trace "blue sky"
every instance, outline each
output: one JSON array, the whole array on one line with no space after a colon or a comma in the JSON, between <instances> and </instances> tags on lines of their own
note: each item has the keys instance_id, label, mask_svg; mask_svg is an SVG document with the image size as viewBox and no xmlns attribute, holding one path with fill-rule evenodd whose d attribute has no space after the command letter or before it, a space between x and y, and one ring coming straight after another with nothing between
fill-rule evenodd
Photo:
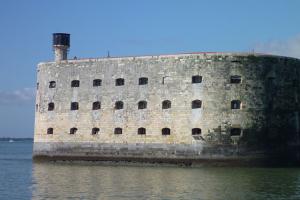
<instances>
[{"instance_id":1,"label":"blue sky","mask_svg":"<svg viewBox=\"0 0 300 200\"><path fill-rule=\"evenodd\" d=\"M71 42L70 57L76 56L80 58L105 56L109 49L111 56L162 54L202 51L242 52L247 51L263 52L296 57L300 57L300 1L294 0L178 0L92 0L83 1L75 0L28 0L24 1L10 0L0 0L0 7L0 107L0 137L8 136L15 137L32 137L34 124L34 110L36 71L37 62L54 60L51 44L52 32L67 32L71 34Z\"/></svg>"}]
</instances>

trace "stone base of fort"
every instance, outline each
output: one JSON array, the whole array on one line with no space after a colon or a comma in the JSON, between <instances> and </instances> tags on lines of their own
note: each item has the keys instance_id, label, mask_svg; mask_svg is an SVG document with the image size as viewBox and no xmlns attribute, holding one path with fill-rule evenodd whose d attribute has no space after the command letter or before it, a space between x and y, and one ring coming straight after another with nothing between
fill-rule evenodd
<instances>
[{"instance_id":1,"label":"stone base of fort","mask_svg":"<svg viewBox=\"0 0 300 200\"><path fill-rule=\"evenodd\" d=\"M288 157L286 153L272 153L260 150L251 150L232 145L211 145L203 143L201 144L145 144L141 143L133 144L105 143L76 143L44 142L34 143L33 157L35 161L91 161L98 162L112 161L118 163L122 162L139 163L163 163L184 165L191 166L203 165L216 166L295 166L300 164L296 159Z\"/></svg>"}]
</instances>

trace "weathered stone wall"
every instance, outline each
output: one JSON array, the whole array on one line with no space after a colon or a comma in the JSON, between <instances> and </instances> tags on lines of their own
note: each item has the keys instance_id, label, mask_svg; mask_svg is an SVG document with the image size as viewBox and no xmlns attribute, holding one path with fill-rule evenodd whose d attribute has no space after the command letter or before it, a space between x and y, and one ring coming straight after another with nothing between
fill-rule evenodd
<instances>
[{"instance_id":1,"label":"weathered stone wall","mask_svg":"<svg viewBox=\"0 0 300 200\"><path fill-rule=\"evenodd\" d=\"M238 145L259 147L264 146L273 135L277 139L280 134L290 135L294 142L299 128L297 116L299 87L299 60L290 58L253 54L210 53L189 54L156 56L71 60L58 62L39 63L38 68L38 77L37 104L34 142L40 145L35 152L36 156L43 151L40 144L52 143L69 144L79 143L90 144L128 144L132 145L141 144L153 145L166 144L180 144L184 146L193 144L218 145L227 146L231 148ZM201 128L203 140L195 140L191 133L192 128ZM239 100L243 103L241 109L231 109L231 100ZM197 99L202 100L202 107L197 109L191 109L191 102ZM229 83L232 75L240 75L243 81L238 84ZM231 136L229 131L233 128L242 128L241 136ZM195 74L202 76L202 83L192 84L192 78ZM70 102L79 102L79 111L70 111ZM114 109L116 101L124 101L124 109L118 110ZM171 100L171 109L162 109L163 100ZM101 101L101 110L92 110L93 101ZM138 85L139 77L148 77L148 85ZM125 86L115 86L116 78L125 78ZM288 133L280 131L280 127L273 126L286 120L285 129ZM147 101L147 109L138 109L138 101ZM80 87L71 88L71 80L80 80ZM171 128L171 135L162 135L161 128ZM102 84L98 87L93 87L93 79L102 79ZM141 127L146 128L146 135L138 135L136 130ZM48 105L51 101L56 104L54 111L48 111ZM120 135L114 134L114 129L118 127L122 128L124 132ZM100 132L95 135L90 134L94 127L100 128ZM49 88L49 81L56 81L56 88ZM72 127L79 128L75 135L69 134ZM49 127L53 128L53 134L46 134ZM46 150L56 151L58 146Z\"/></svg>"}]
</instances>

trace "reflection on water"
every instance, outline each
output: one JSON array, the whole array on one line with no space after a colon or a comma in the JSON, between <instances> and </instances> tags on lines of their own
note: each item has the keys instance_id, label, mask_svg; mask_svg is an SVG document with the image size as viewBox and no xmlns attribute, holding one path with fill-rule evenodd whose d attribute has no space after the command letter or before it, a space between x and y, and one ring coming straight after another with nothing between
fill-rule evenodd
<instances>
[{"instance_id":1,"label":"reflection on water","mask_svg":"<svg viewBox=\"0 0 300 200\"><path fill-rule=\"evenodd\" d=\"M4 142L0 143L0 200L21 199L32 199L36 200L49 199L124 199L132 200L139 199L189 199L228 200L279 199L300 200L300 169L294 168L216 168L207 167L199 168L170 167L162 166L156 166L152 167L148 166L112 166L87 163L80 164L76 163L32 163L32 142L18 142L12 143Z\"/></svg>"},{"instance_id":2,"label":"reflection on water","mask_svg":"<svg viewBox=\"0 0 300 200\"><path fill-rule=\"evenodd\" d=\"M163 167L150 167L116 166L94 165L87 163L82 164L58 163L34 163L33 168L33 184L32 199L132 199L223 199L300 199L300 169L280 169L258 168L197 168Z\"/></svg>"}]
</instances>

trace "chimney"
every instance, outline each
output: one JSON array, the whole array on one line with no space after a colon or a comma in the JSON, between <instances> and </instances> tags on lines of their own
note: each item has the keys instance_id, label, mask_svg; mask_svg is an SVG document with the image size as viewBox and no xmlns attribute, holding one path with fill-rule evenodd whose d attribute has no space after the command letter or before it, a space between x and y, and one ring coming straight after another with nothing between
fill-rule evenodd
<instances>
[{"instance_id":1,"label":"chimney","mask_svg":"<svg viewBox=\"0 0 300 200\"><path fill-rule=\"evenodd\" d=\"M63 60L67 60L67 55L70 45L70 34L64 33L53 33L53 46L55 57L55 61L58 62Z\"/></svg>"}]
</instances>

